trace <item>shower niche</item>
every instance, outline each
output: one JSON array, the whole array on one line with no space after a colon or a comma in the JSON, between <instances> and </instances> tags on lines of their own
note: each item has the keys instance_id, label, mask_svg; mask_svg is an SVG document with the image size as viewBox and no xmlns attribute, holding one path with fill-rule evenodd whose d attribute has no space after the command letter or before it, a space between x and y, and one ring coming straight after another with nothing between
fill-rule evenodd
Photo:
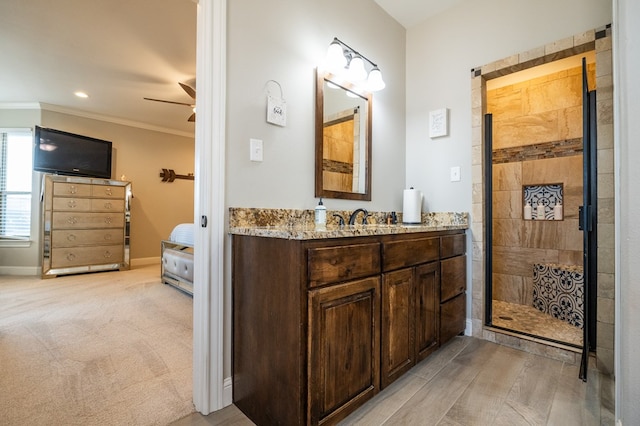
<instances>
[{"instance_id":1,"label":"shower niche","mask_svg":"<svg viewBox=\"0 0 640 426\"><path fill-rule=\"evenodd\" d=\"M523 220L564 220L563 203L563 183L553 183L555 184L524 185L522 190L523 196Z\"/></svg>"}]
</instances>

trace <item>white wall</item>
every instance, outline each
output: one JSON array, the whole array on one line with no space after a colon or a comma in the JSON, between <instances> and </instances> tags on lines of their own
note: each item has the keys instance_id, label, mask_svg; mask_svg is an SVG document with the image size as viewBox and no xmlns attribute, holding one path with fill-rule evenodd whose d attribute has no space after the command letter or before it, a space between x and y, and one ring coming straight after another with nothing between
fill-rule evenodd
<instances>
[{"instance_id":1,"label":"white wall","mask_svg":"<svg viewBox=\"0 0 640 426\"><path fill-rule=\"evenodd\" d=\"M314 194L314 178L315 68L324 58L329 44L335 36L377 63L388 86L373 96L372 202L324 200L328 209L365 207L370 210L400 210L402 193L404 187L405 83L404 29L371 0L286 1L235 0L228 3L227 144L227 192L227 205L235 207L294 208L311 209L317 204ZM281 85L287 104L287 126L283 128L266 123L266 98L268 91L279 96L278 87L267 80L276 80ZM264 163L249 162L249 138L264 140Z\"/></svg>"},{"instance_id":2,"label":"white wall","mask_svg":"<svg viewBox=\"0 0 640 426\"><path fill-rule=\"evenodd\" d=\"M640 351L640 289L638 282L640 271L637 255L640 251L640 226L636 215L640 210L640 169L638 165L640 158L640 121L640 83L637 76L640 68L640 29L637 24L637 18L640 14L640 3L636 0L617 0L616 20L614 25L614 66L617 80L613 82L616 96L616 148L618 152L616 168L618 175L619 205L617 206L619 222L618 245L617 301L619 307L616 318L617 330L616 338L617 365L617 415L624 425L640 424L640 368L638 364L638 355Z\"/></svg>"}]
</instances>

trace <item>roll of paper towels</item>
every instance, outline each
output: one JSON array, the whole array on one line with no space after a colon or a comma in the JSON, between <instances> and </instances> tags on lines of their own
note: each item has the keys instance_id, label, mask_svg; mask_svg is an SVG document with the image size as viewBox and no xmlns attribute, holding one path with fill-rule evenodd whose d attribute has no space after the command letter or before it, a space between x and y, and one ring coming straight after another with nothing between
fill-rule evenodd
<instances>
[{"instance_id":1,"label":"roll of paper towels","mask_svg":"<svg viewBox=\"0 0 640 426\"><path fill-rule=\"evenodd\" d=\"M410 224L414 224L421 223L422 192L413 188L404 190L403 203L403 223Z\"/></svg>"}]
</instances>

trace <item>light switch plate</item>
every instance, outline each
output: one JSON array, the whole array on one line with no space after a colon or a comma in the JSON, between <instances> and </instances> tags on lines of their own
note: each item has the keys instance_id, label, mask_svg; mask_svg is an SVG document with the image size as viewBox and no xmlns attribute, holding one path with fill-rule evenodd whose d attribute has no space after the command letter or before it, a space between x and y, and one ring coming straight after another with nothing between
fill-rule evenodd
<instances>
[{"instance_id":1,"label":"light switch plate","mask_svg":"<svg viewBox=\"0 0 640 426\"><path fill-rule=\"evenodd\" d=\"M455 166L450 168L450 181L453 182L459 182L461 179L460 172L461 174L460 168L459 166Z\"/></svg>"},{"instance_id":2,"label":"light switch plate","mask_svg":"<svg viewBox=\"0 0 640 426\"><path fill-rule=\"evenodd\" d=\"M285 99L268 96L267 115L267 122L280 126L285 127L286 125L286 104Z\"/></svg>"},{"instance_id":3,"label":"light switch plate","mask_svg":"<svg viewBox=\"0 0 640 426\"><path fill-rule=\"evenodd\" d=\"M253 161L258 162L262 162L263 160L263 141L259 139L250 139L250 160Z\"/></svg>"}]
</instances>

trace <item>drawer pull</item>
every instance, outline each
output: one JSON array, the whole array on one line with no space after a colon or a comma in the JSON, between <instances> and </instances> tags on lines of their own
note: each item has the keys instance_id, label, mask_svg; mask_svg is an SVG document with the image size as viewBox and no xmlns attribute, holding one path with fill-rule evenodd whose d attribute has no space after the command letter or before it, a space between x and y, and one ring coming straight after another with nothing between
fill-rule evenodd
<instances>
[{"instance_id":1,"label":"drawer pull","mask_svg":"<svg viewBox=\"0 0 640 426\"><path fill-rule=\"evenodd\" d=\"M104 240L110 240L112 239L112 235L110 234L105 234L104 236Z\"/></svg>"},{"instance_id":2,"label":"drawer pull","mask_svg":"<svg viewBox=\"0 0 640 426\"><path fill-rule=\"evenodd\" d=\"M67 202L69 208L75 208L77 206L77 202L74 200L69 200L68 203Z\"/></svg>"},{"instance_id":3,"label":"drawer pull","mask_svg":"<svg viewBox=\"0 0 640 426\"><path fill-rule=\"evenodd\" d=\"M77 218L75 217L68 217L67 219L67 223L70 224L76 224L77 222Z\"/></svg>"},{"instance_id":4,"label":"drawer pull","mask_svg":"<svg viewBox=\"0 0 640 426\"><path fill-rule=\"evenodd\" d=\"M77 187L74 185L70 185L69 188L69 193L72 194L76 194L77 192Z\"/></svg>"},{"instance_id":5,"label":"drawer pull","mask_svg":"<svg viewBox=\"0 0 640 426\"><path fill-rule=\"evenodd\" d=\"M110 188L106 188L105 190L105 194L110 196L111 194L112 196L112 189Z\"/></svg>"},{"instance_id":6,"label":"drawer pull","mask_svg":"<svg viewBox=\"0 0 640 426\"><path fill-rule=\"evenodd\" d=\"M112 218L110 217L106 217L104 221L107 224L111 224L112 222Z\"/></svg>"},{"instance_id":7,"label":"drawer pull","mask_svg":"<svg viewBox=\"0 0 640 426\"><path fill-rule=\"evenodd\" d=\"M76 255L72 253L68 253L66 256L66 257L68 261L72 261L75 260L76 256Z\"/></svg>"},{"instance_id":8,"label":"drawer pull","mask_svg":"<svg viewBox=\"0 0 640 426\"><path fill-rule=\"evenodd\" d=\"M112 203L108 202L104 203L104 208L107 209L111 209L112 207Z\"/></svg>"},{"instance_id":9,"label":"drawer pull","mask_svg":"<svg viewBox=\"0 0 640 426\"><path fill-rule=\"evenodd\" d=\"M111 252L107 250L106 252L105 250L104 257L105 258L107 259L112 257L112 253Z\"/></svg>"},{"instance_id":10,"label":"drawer pull","mask_svg":"<svg viewBox=\"0 0 640 426\"><path fill-rule=\"evenodd\" d=\"M67 240L72 242L76 240L76 235L74 234L70 234L67 236Z\"/></svg>"}]
</instances>

